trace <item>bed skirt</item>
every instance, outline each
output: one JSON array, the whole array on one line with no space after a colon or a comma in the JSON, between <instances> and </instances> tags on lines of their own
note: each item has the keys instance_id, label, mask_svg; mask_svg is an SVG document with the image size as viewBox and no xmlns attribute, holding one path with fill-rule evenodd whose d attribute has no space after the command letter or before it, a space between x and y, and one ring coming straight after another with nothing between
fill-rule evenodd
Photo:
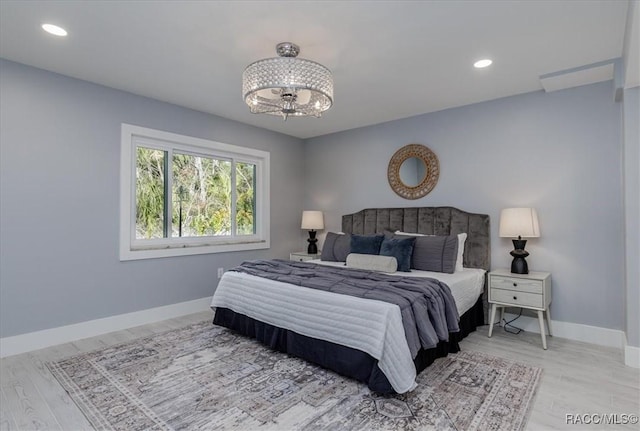
<instances>
[{"instance_id":1,"label":"bed skirt","mask_svg":"<svg viewBox=\"0 0 640 431\"><path fill-rule=\"evenodd\" d=\"M342 375L353 378L368 385L371 390L380 393L395 393L384 373L378 368L377 360L365 352L326 341L305 336L298 333L261 322L226 308L217 308L215 314L213 323L233 330L243 335L253 338L275 350L298 357L332 370ZM414 360L418 374L438 358L460 351L459 342L478 327L484 324L484 317L482 297L480 297L474 306L461 316L459 326L461 332L449 333L449 342L440 342L435 348L427 350L421 349Z\"/></svg>"}]
</instances>

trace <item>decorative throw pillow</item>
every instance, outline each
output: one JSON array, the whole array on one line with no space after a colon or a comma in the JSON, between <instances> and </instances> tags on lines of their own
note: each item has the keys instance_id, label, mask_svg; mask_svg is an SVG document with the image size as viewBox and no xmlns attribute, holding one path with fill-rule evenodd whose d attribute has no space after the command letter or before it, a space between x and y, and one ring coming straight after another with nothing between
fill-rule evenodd
<instances>
[{"instance_id":1,"label":"decorative throw pillow","mask_svg":"<svg viewBox=\"0 0 640 431\"><path fill-rule=\"evenodd\" d=\"M458 239L457 235L452 235L448 236L420 236L416 238L413 251L411 267L415 269L428 271L450 273L454 273L456 269L456 264L458 244Z\"/></svg>"},{"instance_id":2,"label":"decorative throw pillow","mask_svg":"<svg viewBox=\"0 0 640 431\"><path fill-rule=\"evenodd\" d=\"M465 245L467 237L467 233L461 233L457 235L458 239L457 255L455 268L454 272L458 272L464 270L463 263L463 256L465 248ZM418 237L425 236L435 236L433 235L428 235L398 231L395 231L395 235L402 236L414 236Z\"/></svg>"},{"instance_id":3,"label":"decorative throw pillow","mask_svg":"<svg viewBox=\"0 0 640 431\"><path fill-rule=\"evenodd\" d=\"M348 254L350 253L351 245L350 243L351 239L351 234L344 234L329 232L326 236L321 255L321 260L326 261L330 261L345 262Z\"/></svg>"},{"instance_id":4,"label":"decorative throw pillow","mask_svg":"<svg viewBox=\"0 0 640 431\"><path fill-rule=\"evenodd\" d=\"M409 237L405 237L385 238L382 242L380 249L380 255L385 256L393 256L397 261L397 271L410 272L412 256L415 242L416 242L416 237L411 236Z\"/></svg>"},{"instance_id":5,"label":"decorative throw pillow","mask_svg":"<svg viewBox=\"0 0 640 431\"><path fill-rule=\"evenodd\" d=\"M381 244L384 238L384 234L377 234L375 235L351 235L351 243L350 241L351 249L351 253L364 254L373 254L378 255L379 253Z\"/></svg>"},{"instance_id":6,"label":"decorative throw pillow","mask_svg":"<svg viewBox=\"0 0 640 431\"><path fill-rule=\"evenodd\" d=\"M351 234L344 234L339 236L334 245L334 254L337 261L341 262L345 262L349 253L351 252Z\"/></svg>"},{"instance_id":7,"label":"decorative throw pillow","mask_svg":"<svg viewBox=\"0 0 640 431\"><path fill-rule=\"evenodd\" d=\"M367 254L362 254L352 253L347 256L346 265L348 267L390 273L396 272L397 266L396 257Z\"/></svg>"}]
</instances>

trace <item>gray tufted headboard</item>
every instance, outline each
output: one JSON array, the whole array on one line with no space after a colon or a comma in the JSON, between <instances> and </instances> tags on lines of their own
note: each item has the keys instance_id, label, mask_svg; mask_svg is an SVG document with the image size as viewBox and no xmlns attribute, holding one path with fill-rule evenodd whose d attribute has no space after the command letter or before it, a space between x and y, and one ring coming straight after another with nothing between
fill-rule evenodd
<instances>
[{"instance_id":1,"label":"gray tufted headboard","mask_svg":"<svg viewBox=\"0 0 640 431\"><path fill-rule=\"evenodd\" d=\"M463 262L465 267L490 270L490 221L488 215L469 213L453 207L416 207L412 208L386 208L366 209L356 213L342 216L342 231L346 233L361 234L367 234L380 233L386 230L394 231L399 230L404 232L434 235L446 235L464 233L468 235L463 256ZM485 308L485 322L488 310L486 276L483 296Z\"/></svg>"},{"instance_id":2,"label":"gray tufted headboard","mask_svg":"<svg viewBox=\"0 0 640 431\"><path fill-rule=\"evenodd\" d=\"M465 267L489 270L490 266L490 228L488 215L468 213L453 207L418 207L416 208L388 208L366 209L356 213L342 216L342 231L346 233L361 234L381 233L386 230L433 235L446 235L464 233L468 234L463 257L463 262Z\"/></svg>"}]
</instances>

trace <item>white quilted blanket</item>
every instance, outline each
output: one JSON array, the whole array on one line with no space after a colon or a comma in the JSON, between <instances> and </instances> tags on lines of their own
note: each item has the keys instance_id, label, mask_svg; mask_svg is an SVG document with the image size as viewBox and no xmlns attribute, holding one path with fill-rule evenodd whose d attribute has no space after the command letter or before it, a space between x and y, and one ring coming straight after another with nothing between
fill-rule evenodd
<instances>
[{"instance_id":1,"label":"white quilted blanket","mask_svg":"<svg viewBox=\"0 0 640 431\"><path fill-rule=\"evenodd\" d=\"M384 373L395 391L401 393L413 390L416 386L416 372L406 339L401 319L400 309L395 305L380 301L360 298L307 288L236 272L227 272L222 277L212 299L211 307L224 307L271 325L294 331L300 334L346 346L366 352L378 361L378 366Z\"/></svg>"}]
</instances>

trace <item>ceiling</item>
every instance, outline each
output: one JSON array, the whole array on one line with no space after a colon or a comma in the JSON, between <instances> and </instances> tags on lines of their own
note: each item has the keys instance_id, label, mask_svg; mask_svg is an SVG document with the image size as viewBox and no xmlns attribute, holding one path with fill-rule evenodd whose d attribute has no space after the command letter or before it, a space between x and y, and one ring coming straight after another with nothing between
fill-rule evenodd
<instances>
[{"instance_id":1,"label":"ceiling","mask_svg":"<svg viewBox=\"0 0 640 431\"><path fill-rule=\"evenodd\" d=\"M553 1L295 1L17 1L1 0L0 5L0 56L14 61L306 139L307 138L541 89L540 76L622 56L628 2L624 0L584 1L575 0ZM321 63L333 71L335 86L334 106L320 118L291 118L285 122L280 117L251 114L241 98L241 78L244 68L255 60L275 56L275 45L286 40L301 46L301 56ZM62 26L70 33L65 39L48 35L39 26L47 21ZM493 59L493 65L485 69L473 69L472 62L485 57Z\"/></svg>"}]
</instances>

